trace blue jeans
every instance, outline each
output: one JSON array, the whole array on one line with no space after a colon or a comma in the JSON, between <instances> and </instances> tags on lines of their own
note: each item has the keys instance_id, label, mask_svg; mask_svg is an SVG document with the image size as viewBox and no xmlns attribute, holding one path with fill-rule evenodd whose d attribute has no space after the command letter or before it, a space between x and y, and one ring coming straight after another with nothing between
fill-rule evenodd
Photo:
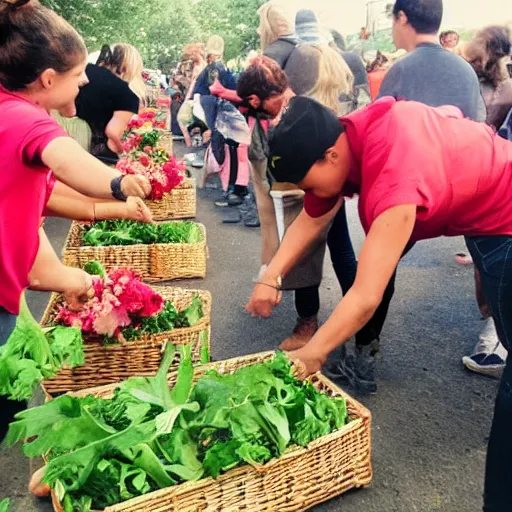
<instances>
[{"instance_id":1,"label":"blue jeans","mask_svg":"<svg viewBox=\"0 0 512 512\"><path fill-rule=\"evenodd\" d=\"M6 343L10 335L14 329L16 322L16 316L8 312L0 306L0 346Z\"/></svg>"},{"instance_id":2,"label":"blue jeans","mask_svg":"<svg viewBox=\"0 0 512 512\"><path fill-rule=\"evenodd\" d=\"M489 303L500 340L507 349L509 354L497 396L487 455L484 495L484 512L512 512L512 349L512 236L487 236L485 237L467 237L466 243L476 266L480 272L483 291Z\"/></svg>"},{"instance_id":3,"label":"blue jeans","mask_svg":"<svg viewBox=\"0 0 512 512\"><path fill-rule=\"evenodd\" d=\"M26 403L8 400L6 397L0 396L0 443L3 439L7 432L9 424L14 419L14 415L26 408ZM8 312L0 306L0 346L5 344L15 327L16 321L16 316Z\"/></svg>"}]
</instances>

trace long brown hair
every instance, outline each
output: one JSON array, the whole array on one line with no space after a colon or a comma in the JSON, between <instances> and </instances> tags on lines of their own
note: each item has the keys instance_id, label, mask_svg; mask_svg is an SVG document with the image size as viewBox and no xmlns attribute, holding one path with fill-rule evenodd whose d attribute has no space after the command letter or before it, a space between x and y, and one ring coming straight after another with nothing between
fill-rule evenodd
<instances>
[{"instance_id":1,"label":"long brown hair","mask_svg":"<svg viewBox=\"0 0 512 512\"><path fill-rule=\"evenodd\" d=\"M53 69L59 73L65 73L86 59L87 52L82 38L72 26L52 10L43 6L36 0L0 0L0 85L11 91L17 91L22 90L32 83L47 69Z\"/></svg>"},{"instance_id":2,"label":"long brown hair","mask_svg":"<svg viewBox=\"0 0 512 512\"><path fill-rule=\"evenodd\" d=\"M490 26L481 30L476 34L475 38L468 43L463 52L463 56L472 66L479 77L480 78L490 83L496 88L500 82L504 81L509 77L505 63L506 57L510 56L511 46L511 31L505 26Z\"/></svg>"}]
</instances>

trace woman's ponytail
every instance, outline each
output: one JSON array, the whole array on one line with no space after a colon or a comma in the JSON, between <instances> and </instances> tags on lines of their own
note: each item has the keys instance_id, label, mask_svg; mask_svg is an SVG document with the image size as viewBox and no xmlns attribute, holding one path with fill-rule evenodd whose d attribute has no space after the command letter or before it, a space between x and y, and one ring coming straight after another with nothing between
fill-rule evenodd
<instances>
[{"instance_id":1,"label":"woman's ponytail","mask_svg":"<svg viewBox=\"0 0 512 512\"><path fill-rule=\"evenodd\" d=\"M22 90L32 83L47 69L53 69L60 74L66 72L85 61L87 53L83 40L73 27L52 10L40 4L38 0L0 0L0 85L10 91L17 91Z\"/></svg>"}]
</instances>

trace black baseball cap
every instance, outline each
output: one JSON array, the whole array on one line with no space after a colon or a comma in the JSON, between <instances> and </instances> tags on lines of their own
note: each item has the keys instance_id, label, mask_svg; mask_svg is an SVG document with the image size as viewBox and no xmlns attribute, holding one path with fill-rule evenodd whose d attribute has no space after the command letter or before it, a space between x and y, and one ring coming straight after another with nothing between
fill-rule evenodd
<instances>
[{"instance_id":1,"label":"black baseball cap","mask_svg":"<svg viewBox=\"0 0 512 512\"><path fill-rule=\"evenodd\" d=\"M271 133L269 139L269 171L276 182L287 182L297 184L302 180L317 161L323 159L327 150L334 146L336 142L345 129L333 111L325 107L313 99L301 96L297 96L291 99L287 110L279 123Z\"/></svg>"}]
</instances>

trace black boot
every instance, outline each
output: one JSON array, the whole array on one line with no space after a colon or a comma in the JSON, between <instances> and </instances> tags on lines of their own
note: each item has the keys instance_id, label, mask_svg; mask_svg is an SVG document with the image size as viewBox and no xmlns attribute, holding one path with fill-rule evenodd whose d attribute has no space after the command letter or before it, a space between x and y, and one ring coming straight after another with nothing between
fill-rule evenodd
<instances>
[{"instance_id":1,"label":"black boot","mask_svg":"<svg viewBox=\"0 0 512 512\"><path fill-rule=\"evenodd\" d=\"M260 227L260 223L258 214L257 207L253 191L251 190L244 199L244 202L239 208L243 223L247 227L251 228L255 228Z\"/></svg>"}]
</instances>

